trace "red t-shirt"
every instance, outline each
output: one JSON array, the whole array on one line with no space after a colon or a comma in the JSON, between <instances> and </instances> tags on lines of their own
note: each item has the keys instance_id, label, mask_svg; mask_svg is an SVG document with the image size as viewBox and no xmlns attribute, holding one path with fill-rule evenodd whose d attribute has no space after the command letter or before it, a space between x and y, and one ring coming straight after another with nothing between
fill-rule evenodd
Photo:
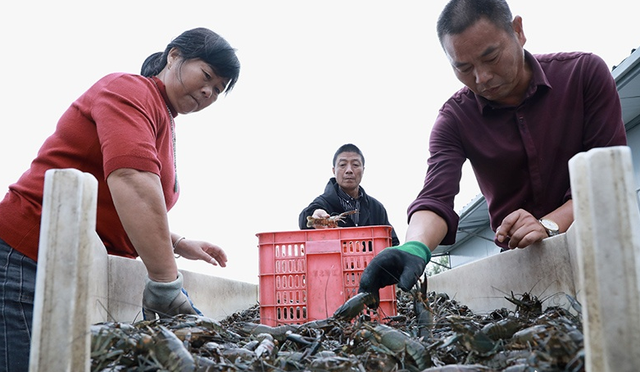
<instances>
[{"instance_id":1,"label":"red t-shirt","mask_svg":"<svg viewBox=\"0 0 640 372\"><path fill-rule=\"evenodd\" d=\"M97 232L107 248L108 253L128 257L136 257L137 253L127 236L116 212L106 180L110 173L119 168L131 168L156 174L161 178L167 210L176 203L180 191L174 191L175 179L173 141L169 111L170 106L161 80L131 74L115 73L102 78L74 102L60 119L55 131L44 143L30 167L10 189L0 204L0 237L12 247L31 258L37 260L44 181L44 174L48 169L73 168L92 174L98 180ZM175 111L171 109L172 115L176 117Z\"/></svg>"}]
</instances>

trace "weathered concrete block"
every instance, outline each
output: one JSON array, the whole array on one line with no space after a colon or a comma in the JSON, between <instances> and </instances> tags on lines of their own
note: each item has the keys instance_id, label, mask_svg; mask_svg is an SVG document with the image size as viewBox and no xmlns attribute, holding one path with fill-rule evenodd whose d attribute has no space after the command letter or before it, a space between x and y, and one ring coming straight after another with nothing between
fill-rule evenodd
<instances>
[{"instance_id":1,"label":"weathered concrete block","mask_svg":"<svg viewBox=\"0 0 640 372\"><path fill-rule=\"evenodd\" d=\"M91 231L95 231L97 184L96 179L76 170L47 170L45 177L42 220L41 225L33 327L32 345L30 359L30 371L83 371L89 369L90 341L88 337L89 319L87 304L89 284Z\"/></svg>"},{"instance_id":2,"label":"weathered concrete block","mask_svg":"<svg viewBox=\"0 0 640 372\"><path fill-rule=\"evenodd\" d=\"M577 251L579 260L579 277L583 293L580 298L583 306L586 364L587 371L609 372L637 371L640 364L640 353L638 349L640 342L640 222L633 178L633 169L630 150L627 146L594 149L577 155L569 161L574 207Z\"/></svg>"},{"instance_id":3,"label":"weathered concrete block","mask_svg":"<svg viewBox=\"0 0 640 372\"><path fill-rule=\"evenodd\" d=\"M184 270L179 270L183 273L184 281L184 287L198 309L202 311L204 315L214 319L220 320L237 311L246 309L258 303L258 287L254 284L245 283ZM108 321L131 322L142 319L142 294L147 273L142 261L109 255L108 310Z\"/></svg>"},{"instance_id":4,"label":"weathered concrete block","mask_svg":"<svg viewBox=\"0 0 640 372\"><path fill-rule=\"evenodd\" d=\"M525 292L545 300L542 307L561 306L568 308L567 294L575 298L577 275L573 269L575 265L575 249L566 242L574 233L571 227L567 233L548 238L525 249L516 249L485 258L444 272L428 278L428 290L447 293L477 313L483 313L504 307L511 310L515 310L515 305L505 299L512 292L516 295L521 295Z\"/></svg>"}]
</instances>

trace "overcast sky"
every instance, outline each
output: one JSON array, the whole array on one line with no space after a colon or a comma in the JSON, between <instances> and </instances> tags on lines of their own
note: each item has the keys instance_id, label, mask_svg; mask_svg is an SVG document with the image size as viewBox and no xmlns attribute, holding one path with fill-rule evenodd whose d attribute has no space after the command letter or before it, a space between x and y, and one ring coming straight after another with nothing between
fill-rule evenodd
<instances>
[{"instance_id":1,"label":"overcast sky","mask_svg":"<svg viewBox=\"0 0 640 372\"><path fill-rule=\"evenodd\" d=\"M138 73L142 61L151 53L163 50L167 43L186 29L203 26L218 32L236 48L243 67L236 89L201 113L177 117L178 167L182 190L180 201L169 214L172 230L189 238L207 240L223 247L229 256L228 268L222 269L178 259L181 268L258 284L258 240L255 233L296 230L299 211L321 192L331 175L332 154L342 144L352 142L362 149L367 162L362 187L384 204L402 242L406 229L406 208L422 187L428 153L428 136L440 105L462 85L455 78L434 33L436 20L446 1L297 1L228 1L174 2L152 1L72 2L64 1L14 2L3 12L0 23L3 52L0 61L3 98L0 103L4 118L0 140L0 187L5 188L20 177L68 105L100 77L115 71ZM610 67L619 64L640 42L636 15L623 0L587 3L582 0L514 0L510 2L514 15L522 15L529 52L588 51L601 55ZM458 211L479 192L474 178L467 166L455 207Z\"/></svg>"}]
</instances>

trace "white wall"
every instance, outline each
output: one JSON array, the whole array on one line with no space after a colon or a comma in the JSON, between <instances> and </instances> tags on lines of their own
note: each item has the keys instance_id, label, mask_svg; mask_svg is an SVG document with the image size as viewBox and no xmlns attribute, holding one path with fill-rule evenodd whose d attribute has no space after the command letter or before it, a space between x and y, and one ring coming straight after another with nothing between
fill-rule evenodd
<instances>
[{"instance_id":1,"label":"white wall","mask_svg":"<svg viewBox=\"0 0 640 372\"><path fill-rule=\"evenodd\" d=\"M631 149L632 155L636 188L640 188L640 125L639 125L627 131L628 144Z\"/></svg>"}]
</instances>

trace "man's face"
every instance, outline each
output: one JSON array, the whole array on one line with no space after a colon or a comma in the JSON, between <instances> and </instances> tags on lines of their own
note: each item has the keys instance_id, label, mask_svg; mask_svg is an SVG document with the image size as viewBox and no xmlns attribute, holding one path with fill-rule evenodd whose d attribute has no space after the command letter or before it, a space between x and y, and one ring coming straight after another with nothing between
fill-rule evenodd
<instances>
[{"instance_id":1,"label":"man's face","mask_svg":"<svg viewBox=\"0 0 640 372\"><path fill-rule=\"evenodd\" d=\"M355 193L356 196L363 175L364 169L360 155L354 152L343 152L338 155L333 168L333 172L338 184L343 190L349 194Z\"/></svg>"},{"instance_id":2,"label":"man's face","mask_svg":"<svg viewBox=\"0 0 640 372\"><path fill-rule=\"evenodd\" d=\"M514 34L506 32L484 18L481 19L462 33L453 35L445 35L442 39L442 45L458 79L473 92L487 99L501 104L514 105L520 104L529 83L529 76L525 67L524 52L523 47L526 39L522 30L522 20L519 16L513 20Z\"/></svg>"}]
</instances>

